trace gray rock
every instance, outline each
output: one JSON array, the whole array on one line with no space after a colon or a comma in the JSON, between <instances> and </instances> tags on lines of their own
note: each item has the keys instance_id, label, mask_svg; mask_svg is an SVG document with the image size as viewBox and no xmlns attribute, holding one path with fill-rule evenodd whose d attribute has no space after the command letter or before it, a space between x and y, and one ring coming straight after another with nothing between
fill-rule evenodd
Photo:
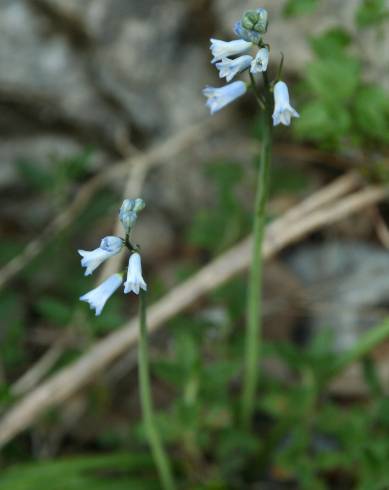
<instances>
[{"instance_id":1,"label":"gray rock","mask_svg":"<svg viewBox=\"0 0 389 490\"><path fill-rule=\"evenodd\" d=\"M126 11L129 3L116 1L117 14L125 11L127 15L115 15L113 11L107 20L105 30L95 61L96 80L103 92L112 96L140 129L160 135L169 134L196 119L200 115L205 114L201 90L207 77L208 65L197 47L188 45L182 48L181 32L187 24L185 3L175 0L167 0L161 3L149 2L149 10L144 3L134 1L132 12Z\"/></svg>"},{"instance_id":2,"label":"gray rock","mask_svg":"<svg viewBox=\"0 0 389 490\"><path fill-rule=\"evenodd\" d=\"M37 102L37 112L39 112L39 101L41 110L50 107L57 112L56 119L74 121L76 125L99 126L108 132L115 124L115 117L93 87L87 73L83 59L71 46L61 32L54 31L46 18L32 10L28 2L21 0L3 2L0 12L0 92L2 99L12 98ZM45 115L37 113L35 118L40 119Z\"/></svg>"},{"instance_id":3,"label":"gray rock","mask_svg":"<svg viewBox=\"0 0 389 490\"><path fill-rule=\"evenodd\" d=\"M364 331L374 326L388 316L389 310L389 253L379 247L365 243L349 241L339 242L334 241L314 246L310 245L298 248L288 259L289 265L305 286L306 305L311 317L311 327L315 330L325 328L333 329L337 349L342 350L350 348Z\"/></svg>"}]
</instances>

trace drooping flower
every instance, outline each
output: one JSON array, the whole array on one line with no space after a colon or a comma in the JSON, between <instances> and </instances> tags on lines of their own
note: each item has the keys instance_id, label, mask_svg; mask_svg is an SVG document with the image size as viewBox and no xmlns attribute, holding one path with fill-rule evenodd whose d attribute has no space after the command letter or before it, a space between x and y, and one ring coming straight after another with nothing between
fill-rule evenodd
<instances>
[{"instance_id":1,"label":"drooping flower","mask_svg":"<svg viewBox=\"0 0 389 490\"><path fill-rule=\"evenodd\" d=\"M212 115L217 112L241 96L245 94L247 90L247 85L241 81L237 81L220 88L209 87L203 88L203 93L207 98L207 105L209 108Z\"/></svg>"},{"instance_id":2,"label":"drooping flower","mask_svg":"<svg viewBox=\"0 0 389 490\"><path fill-rule=\"evenodd\" d=\"M232 60L228 58L223 58L221 62L216 63L216 67L219 71L219 77L221 78L225 77L228 83L239 73L243 71L248 68L253 60L253 57L248 55L244 55Z\"/></svg>"},{"instance_id":3,"label":"drooping flower","mask_svg":"<svg viewBox=\"0 0 389 490\"><path fill-rule=\"evenodd\" d=\"M273 123L275 127L281 123L289 127L292 117L299 118L299 114L290 104L288 86L282 81L280 81L275 84L274 89L274 101L275 105L273 115Z\"/></svg>"},{"instance_id":4,"label":"drooping flower","mask_svg":"<svg viewBox=\"0 0 389 490\"><path fill-rule=\"evenodd\" d=\"M214 63L230 56L239 55L244 53L248 51L252 47L252 43L241 39L227 42L210 38L211 44L210 49L214 58L213 58L211 62Z\"/></svg>"},{"instance_id":5,"label":"drooping flower","mask_svg":"<svg viewBox=\"0 0 389 490\"><path fill-rule=\"evenodd\" d=\"M130 255L128 266L126 282L124 284L124 293L134 292L134 293L139 295L140 289L147 290L147 285L142 277L141 256L136 252Z\"/></svg>"},{"instance_id":6,"label":"drooping flower","mask_svg":"<svg viewBox=\"0 0 389 490\"><path fill-rule=\"evenodd\" d=\"M89 303L91 309L95 309L96 316L100 315L107 301L120 286L122 284L123 280L122 274L116 273L111 276L96 288L92 290L84 295L80 297L80 300Z\"/></svg>"},{"instance_id":7,"label":"drooping flower","mask_svg":"<svg viewBox=\"0 0 389 490\"><path fill-rule=\"evenodd\" d=\"M121 238L113 236L109 236L102 239L100 246L92 251L78 250L78 252L82 257L81 262L81 266L86 268L85 272L85 276L91 275L95 269L101 265L104 261L113 256L118 254L121 250L123 246L123 241Z\"/></svg>"},{"instance_id":8,"label":"drooping flower","mask_svg":"<svg viewBox=\"0 0 389 490\"><path fill-rule=\"evenodd\" d=\"M264 72L267 70L269 59L269 51L267 47L259 49L259 50L256 56L251 63L250 73L254 74Z\"/></svg>"}]
</instances>

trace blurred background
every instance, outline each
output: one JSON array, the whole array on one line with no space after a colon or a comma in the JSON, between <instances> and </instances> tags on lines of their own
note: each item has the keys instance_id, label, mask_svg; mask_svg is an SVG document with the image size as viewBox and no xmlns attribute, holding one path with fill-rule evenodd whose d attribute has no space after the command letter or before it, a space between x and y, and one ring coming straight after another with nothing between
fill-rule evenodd
<instances>
[{"instance_id":1,"label":"blurred background","mask_svg":"<svg viewBox=\"0 0 389 490\"><path fill-rule=\"evenodd\" d=\"M249 435L236 427L239 394L245 307L245 274L226 273L229 280L218 283L160 324L151 344L154 397L160 426L182 487L186 489L389 489L389 362L389 344L384 342L324 387L318 381L324 371L368 333L389 318L389 209L384 199L389 176L389 2L382 0L249 0L0 0L0 409L3 416L68 366L72 366L100 340L120 331L137 312L137 298L116 294L98 319L78 298L120 266L120 257L85 279L76 249L94 250L103 236L115 234L117 213L123 199L142 197L148 205L136 224L136 239L141 245L151 304L250 234L261 131L255 100L251 95L210 118L201 92L204 85L222 86L210 61L209 38L234 39L232 27L245 10L263 7L269 10L270 25L266 40L271 46L271 73L275 76L282 51L285 55L285 73L294 106L302 116L289 128L276 129L269 220L278 219L294 205L339 178L346 179L355 195L369 188L383 193L353 213L307 231L265 265L265 346L255 428ZM140 422L135 349L123 349L69 395L61 396L59 384L34 406L25 404L12 423L0 419L0 439L3 443L1 485L6 490L36 490L49 481L52 490L120 489L160 489ZM70 377L65 384L78 383Z\"/></svg>"}]
</instances>

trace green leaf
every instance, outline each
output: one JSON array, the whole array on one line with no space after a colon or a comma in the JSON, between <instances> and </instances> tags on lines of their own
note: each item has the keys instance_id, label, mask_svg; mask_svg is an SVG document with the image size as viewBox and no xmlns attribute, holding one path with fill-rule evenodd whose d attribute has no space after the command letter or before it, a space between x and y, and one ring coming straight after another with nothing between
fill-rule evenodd
<instances>
[{"instance_id":1,"label":"green leaf","mask_svg":"<svg viewBox=\"0 0 389 490\"><path fill-rule=\"evenodd\" d=\"M347 110L341 106L336 107L331 104L327 104L323 101L318 100L307 103L302 109L300 113L301 117L295 122L294 131L299 138L314 141L321 144L325 148L337 148L340 144L343 138L347 136L351 127L351 117Z\"/></svg>"},{"instance_id":2,"label":"green leaf","mask_svg":"<svg viewBox=\"0 0 389 490\"><path fill-rule=\"evenodd\" d=\"M313 94L332 104L343 104L352 98L354 95L360 80L360 66L359 62L352 58L344 56L336 59L321 59L314 62L309 65L307 71L307 83Z\"/></svg>"},{"instance_id":3,"label":"green leaf","mask_svg":"<svg viewBox=\"0 0 389 490\"><path fill-rule=\"evenodd\" d=\"M19 174L24 183L31 187L33 189L39 191L48 191L53 188L55 179L52 174L49 170L44 168L36 162L25 159L19 159L15 164Z\"/></svg>"},{"instance_id":4,"label":"green leaf","mask_svg":"<svg viewBox=\"0 0 389 490\"><path fill-rule=\"evenodd\" d=\"M382 88L375 86L367 86L359 90L355 99L354 111L357 128L366 138L382 143L389 143L389 94Z\"/></svg>"},{"instance_id":5,"label":"green leaf","mask_svg":"<svg viewBox=\"0 0 389 490\"><path fill-rule=\"evenodd\" d=\"M22 465L15 466L3 472L0 481L1 488L16 490L40 490L45 487L49 486L50 490L104 490L108 489L113 490L156 490L160 488L154 472L152 463L149 456L126 454L117 455L71 458L48 462Z\"/></svg>"},{"instance_id":6,"label":"green leaf","mask_svg":"<svg viewBox=\"0 0 389 490\"><path fill-rule=\"evenodd\" d=\"M357 10L356 15L356 21L358 26L362 28L371 26L375 24L379 24L388 19L389 17L389 11L386 7L385 0L364 0Z\"/></svg>"},{"instance_id":7,"label":"green leaf","mask_svg":"<svg viewBox=\"0 0 389 490\"><path fill-rule=\"evenodd\" d=\"M288 17L307 14L311 13L317 9L318 5L318 0L288 0L285 6L283 11L284 15Z\"/></svg>"},{"instance_id":8,"label":"green leaf","mask_svg":"<svg viewBox=\"0 0 389 490\"><path fill-rule=\"evenodd\" d=\"M49 296L44 296L37 302L36 306L41 315L53 323L61 326L66 325L70 320L72 314L72 310L66 304L59 300L53 297Z\"/></svg>"},{"instance_id":9,"label":"green leaf","mask_svg":"<svg viewBox=\"0 0 389 490\"><path fill-rule=\"evenodd\" d=\"M218 162L210 164L207 169L206 174L214 183L216 197L216 204L211 209L209 205L197 213L188 232L188 240L195 245L202 247L212 252L217 253L231 245L242 235L242 231L245 229L247 222L245 211L239 203L234 193L235 188L241 179L243 174L241 166L230 162Z\"/></svg>"},{"instance_id":10,"label":"green leaf","mask_svg":"<svg viewBox=\"0 0 389 490\"><path fill-rule=\"evenodd\" d=\"M295 194L306 191L309 185L309 177L306 171L294 167L274 166L272 170L271 189L271 195L283 193Z\"/></svg>"},{"instance_id":11,"label":"green leaf","mask_svg":"<svg viewBox=\"0 0 389 490\"><path fill-rule=\"evenodd\" d=\"M153 362L152 369L153 373L156 373L158 377L173 385L181 388L184 384L186 376L180 369L180 366L176 362L166 361Z\"/></svg>"},{"instance_id":12,"label":"green leaf","mask_svg":"<svg viewBox=\"0 0 389 490\"><path fill-rule=\"evenodd\" d=\"M343 56L345 50L350 44L352 39L349 33L345 30L339 27L331 29L318 36L311 39L311 47L316 55L323 58L334 58L338 56Z\"/></svg>"}]
</instances>

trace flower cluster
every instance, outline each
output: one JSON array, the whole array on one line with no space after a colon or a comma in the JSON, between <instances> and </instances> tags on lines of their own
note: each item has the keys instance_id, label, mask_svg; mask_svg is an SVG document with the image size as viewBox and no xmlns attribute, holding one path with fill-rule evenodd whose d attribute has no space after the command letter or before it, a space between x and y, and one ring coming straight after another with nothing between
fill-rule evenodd
<instances>
[{"instance_id":1,"label":"flower cluster","mask_svg":"<svg viewBox=\"0 0 389 490\"><path fill-rule=\"evenodd\" d=\"M240 39L227 42L211 38L211 44L210 49L213 56L211 63L216 65L220 78L225 78L228 84L220 88L207 86L202 93L207 97L207 104L212 115L217 112L244 94L250 86L255 90L254 84L256 75L267 72L270 52L269 45L264 43L263 38L268 26L268 13L264 8L251 11L247 11L234 27L234 32ZM300 116L291 105L289 99L288 86L282 80L276 80L271 86L274 96L273 123L276 127L279 123L290 126L291 118ZM231 82L237 75L249 70L251 80L251 84L241 81ZM255 46L257 50L255 55L248 54Z\"/></svg>"},{"instance_id":2,"label":"flower cluster","mask_svg":"<svg viewBox=\"0 0 389 490\"><path fill-rule=\"evenodd\" d=\"M102 239L99 247L91 251L77 250L81 257L81 266L85 268L85 276L90 275L104 262L108 259L118 254L125 247L130 251L130 255L128 263L126 280L124 283L124 293L134 292L139 295L140 289L147 290L147 286L142 276L141 257L137 249L131 243L129 239L131 231L137 219L139 213L145 206L143 199L126 199L123 203L119 213L119 218L125 231L125 238L113 236L108 236ZM96 315L100 315L107 301L123 283L125 271L112 275L97 287L79 298L80 300L89 303L90 307L95 310Z\"/></svg>"}]
</instances>

